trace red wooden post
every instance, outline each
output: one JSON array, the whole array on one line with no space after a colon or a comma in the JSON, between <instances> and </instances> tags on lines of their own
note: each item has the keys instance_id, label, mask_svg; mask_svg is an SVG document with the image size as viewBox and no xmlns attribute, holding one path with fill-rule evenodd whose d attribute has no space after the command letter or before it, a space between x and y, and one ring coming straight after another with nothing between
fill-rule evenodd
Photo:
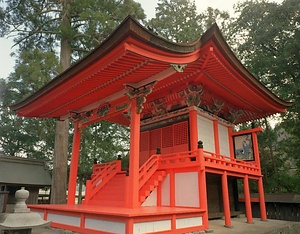
<instances>
[{"instance_id":1,"label":"red wooden post","mask_svg":"<svg viewBox=\"0 0 300 234\"><path fill-rule=\"evenodd\" d=\"M225 227L231 227L231 223L230 208L229 196L228 187L227 175L227 171L224 171L223 175L222 173L222 186L223 204L224 209L225 223Z\"/></svg>"},{"instance_id":2,"label":"red wooden post","mask_svg":"<svg viewBox=\"0 0 300 234\"><path fill-rule=\"evenodd\" d=\"M245 205L247 221L247 223L253 223L252 215L251 200L249 186L248 175L245 175L244 180L244 191Z\"/></svg>"},{"instance_id":3,"label":"red wooden post","mask_svg":"<svg viewBox=\"0 0 300 234\"><path fill-rule=\"evenodd\" d=\"M217 120L213 120L213 125L214 135L215 151L216 154L220 154L220 148L219 135L219 131L218 122Z\"/></svg>"},{"instance_id":4,"label":"red wooden post","mask_svg":"<svg viewBox=\"0 0 300 234\"><path fill-rule=\"evenodd\" d=\"M193 151L197 150L198 140L198 130L197 115L197 111L193 109L189 111L189 121L190 139L190 143L191 151Z\"/></svg>"},{"instance_id":5,"label":"red wooden post","mask_svg":"<svg viewBox=\"0 0 300 234\"><path fill-rule=\"evenodd\" d=\"M206 177L206 173L204 164L204 160L203 149L201 148L199 149L198 150L198 156L200 159L199 181L200 188L199 191L200 204L200 208L204 210L203 219L203 225L205 229L208 229L209 225L208 224L208 213L207 194Z\"/></svg>"},{"instance_id":6,"label":"red wooden post","mask_svg":"<svg viewBox=\"0 0 300 234\"><path fill-rule=\"evenodd\" d=\"M260 209L261 219L262 221L266 221L267 219L266 209L265 202L264 192L263 183L262 177L260 177L258 181L258 187L259 197Z\"/></svg>"},{"instance_id":7,"label":"red wooden post","mask_svg":"<svg viewBox=\"0 0 300 234\"><path fill-rule=\"evenodd\" d=\"M75 204L76 188L77 179L78 165L79 158L80 146L81 133L79 127L79 121L76 121L75 124L74 128L74 132L72 148L72 153L70 169L69 184L68 191L68 195L67 204L69 205L73 205Z\"/></svg>"},{"instance_id":8,"label":"red wooden post","mask_svg":"<svg viewBox=\"0 0 300 234\"><path fill-rule=\"evenodd\" d=\"M233 158L235 157L234 152L233 136L232 135L232 128L230 125L228 128L228 133L229 145L230 153L230 157Z\"/></svg>"},{"instance_id":9,"label":"red wooden post","mask_svg":"<svg viewBox=\"0 0 300 234\"><path fill-rule=\"evenodd\" d=\"M253 132L252 135L253 146L254 152L255 162L256 162L260 172L261 173L260 159L259 150L257 136L256 132Z\"/></svg>"},{"instance_id":10,"label":"red wooden post","mask_svg":"<svg viewBox=\"0 0 300 234\"><path fill-rule=\"evenodd\" d=\"M176 203L175 205L175 194L176 196L175 191L175 175L174 170L171 169L170 172L170 205L171 207L175 207Z\"/></svg>"},{"instance_id":11,"label":"red wooden post","mask_svg":"<svg viewBox=\"0 0 300 234\"><path fill-rule=\"evenodd\" d=\"M136 98L132 98L131 101L131 109L130 132L130 146L129 169L129 188L130 189L126 190L130 192L130 194L127 194L127 198L129 198L128 203L129 208L138 208L139 206L139 156L140 134L140 115L138 112L137 105L136 101L137 102Z\"/></svg>"}]
</instances>

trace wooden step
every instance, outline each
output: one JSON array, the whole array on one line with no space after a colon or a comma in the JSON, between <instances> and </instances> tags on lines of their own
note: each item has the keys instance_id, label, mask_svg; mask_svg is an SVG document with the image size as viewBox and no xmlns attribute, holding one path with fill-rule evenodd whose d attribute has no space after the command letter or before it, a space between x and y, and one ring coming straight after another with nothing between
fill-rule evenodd
<instances>
[{"instance_id":1,"label":"wooden step","mask_svg":"<svg viewBox=\"0 0 300 234\"><path fill-rule=\"evenodd\" d=\"M97 193L95 195L88 204L94 205L111 206L115 206L120 207L125 205L125 182L126 174L124 173L118 173L107 184Z\"/></svg>"},{"instance_id":2,"label":"wooden step","mask_svg":"<svg viewBox=\"0 0 300 234\"><path fill-rule=\"evenodd\" d=\"M151 177L143 186L140 190L140 194L139 199L140 203L142 204L151 193L159 184L165 178L166 174L166 172L164 171L156 171Z\"/></svg>"}]
</instances>

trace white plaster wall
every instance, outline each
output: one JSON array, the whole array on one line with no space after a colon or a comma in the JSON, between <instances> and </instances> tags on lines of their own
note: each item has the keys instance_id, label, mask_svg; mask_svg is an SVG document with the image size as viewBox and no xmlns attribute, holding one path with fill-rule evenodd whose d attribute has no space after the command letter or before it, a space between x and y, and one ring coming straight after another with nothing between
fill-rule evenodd
<instances>
[{"instance_id":1,"label":"white plaster wall","mask_svg":"<svg viewBox=\"0 0 300 234\"><path fill-rule=\"evenodd\" d=\"M218 125L219 135L220 151L221 155L230 156L229 137L228 134L228 128L226 126L219 124Z\"/></svg>"},{"instance_id":2,"label":"white plaster wall","mask_svg":"<svg viewBox=\"0 0 300 234\"><path fill-rule=\"evenodd\" d=\"M125 223L121 222L114 221L100 220L90 218L86 218L85 221L85 228L104 231L112 233L125 234L126 231L126 227Z\"/></svg>"},{"instance_id":3,"label":"white plaster wall","mask_svg":"<svg viewBox=\"0 0 300 234\"><path fill-rule=\"evenodd\" d=\"M158 221L143 222L135 223L133 225L133 232L134 234L138 234L147 233L164 231L171 230L171 220L160 220Z\"/></svg>"},{"instance_id":4,"label":"white plaster wall","mask_svg":"<svg viewBox=\"0 0 300 234\"><path fill-rule=\"evenodd\" d=\"M80 226L80 217L73 216L69 216L57 214L48 213L48 217L47 220L50 220L57 223L69 225L74 226Z\"/></svg>"},{"instance_id":5,"label":"white plaster wall","mask_svg":"<svg viewBox=\"0 0 300 234\"><path fill-rule=\"evenodd\" d=\"M177 229L182 228L193 227L197 226L201 226L202 224L202 217L200 216L196 217L186 218L182 218L176 219L176 227Z\"/></svg>"},{"instance_id":6,"label":"white plaster wall","mask_svg":"<svg viewBox=\"0 0 300 234\"><path fill-rule=\"evenodd\" d=\"M175 205L177 206L198 207L199 207L199 200L198 179L198 173L196 172L184 172L182 173L176 173L175 176Z\"/></svg>"},{"instance_id":7,"label":"white plaster wall","mask_svg":"<svg viewBox=\"0 0 300 234\"><path fill-rule=\"evenodd\" d=\"M165 178L162 182L162 193L161 191L162 197L162 205L165 206L169 206L170 204L170 174L167 174Z\"/></svg>"},{"instance_id":8,"label":"white plaster wall","mask_svg":"<svg viewBox=\"0 0 300 234\"><path fill-rule=\"evenodd\" d=\"M200 115L198 115L198 140L200 140L203 142L204 150L212 152L215 152L214 133L213 125L213 121Z\"/></svg>"},{"instance_id":9,"label":"white plaster wall","mask_svg":"<svg viewBox=\"0 0 300 234\"><path fill-rule=\"evenodd\" d=\"M157 189L156 187L146 199L143 203L142 206L156 206L157 204Z\"/></svg>"}]
</instances>

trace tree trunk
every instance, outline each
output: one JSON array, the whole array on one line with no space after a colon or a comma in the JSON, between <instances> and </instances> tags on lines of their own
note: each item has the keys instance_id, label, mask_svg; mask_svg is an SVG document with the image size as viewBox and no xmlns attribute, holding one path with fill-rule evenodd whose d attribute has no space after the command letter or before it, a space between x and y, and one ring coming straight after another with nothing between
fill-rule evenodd
<instances>
[{"instance_id":1,"label":"tree trunk","mask_svg":"<svg viewBox=\"0 0 300 234\"><path fill-rule=\"evenodd\" d=\"M54 157L53 168L52 181L51 204L65 204L66 202L67 181L68 173L68 139L69 123L68 119L63 121L57 121L56 124L55 142L54 151ZM61 24L62 30L61 44L60 59L61 67L62 71L66 70L70 66L71 60L71 48L70 41L68 35L64 33L66 28L71 27L70 12L70 0L61 0L62 8L62 20Z\"/></svg>"},{"instance_id":2,"label":"tree trunk","mask_svg":"<svg viewBox=\"0 0 300 234\"><path fill-rule=\"evenodd\" d=\"M68 165L67 166L68 158L68 131L69 129L68 124L68 120L64 121L57 121L56 124L55 142L54 153L53 171L52 176L52 185L51 200L51 204L66 204L67 179L67 175L68 175L67 171Z\"/></svg>"},{"instance_id":3,"label":"tree trunk","mask_svg":"<svg viewBox=\"0 0 300 234\"><path fill-rule=\"evenodd\" d=\"M82 196L83 181L83 177L84 178L82 174L79 174L78 177L79 188L78 189L78 204L81 204Z\"/></svg>"}]
</instances>

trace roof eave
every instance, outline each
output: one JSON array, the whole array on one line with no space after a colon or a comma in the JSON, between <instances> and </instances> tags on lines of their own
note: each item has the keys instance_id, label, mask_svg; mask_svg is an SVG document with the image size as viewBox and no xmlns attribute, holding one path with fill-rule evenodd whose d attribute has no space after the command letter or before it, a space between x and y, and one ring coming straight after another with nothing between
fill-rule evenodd
<instances>
[{"instance_id":1,"label":"roof eave","mask_svg":"<svg viewBox=\"0 0 300 234\"><path fill-rule=\"evenodd\" d=\"M112 48L129 36L135 37L139 40L149 43L153 46L157 48L171 52L180 53L188 53L194 51L201 46L200 39L190 43L177 43L171 42L164 38L158 35L153 32L148 30L144 27L137 21L131 16L127 16L121 24L114 30L112 34L97 47L89 53L83 58L71 66L53 79L39 90L28 97L22 101L16 104L10 106L10 110L17 111L33 102L50 91L54 89L63 83L69 80L76 74L83 70L90 65L103 56Z\"/></svg>"}]
</instances>

